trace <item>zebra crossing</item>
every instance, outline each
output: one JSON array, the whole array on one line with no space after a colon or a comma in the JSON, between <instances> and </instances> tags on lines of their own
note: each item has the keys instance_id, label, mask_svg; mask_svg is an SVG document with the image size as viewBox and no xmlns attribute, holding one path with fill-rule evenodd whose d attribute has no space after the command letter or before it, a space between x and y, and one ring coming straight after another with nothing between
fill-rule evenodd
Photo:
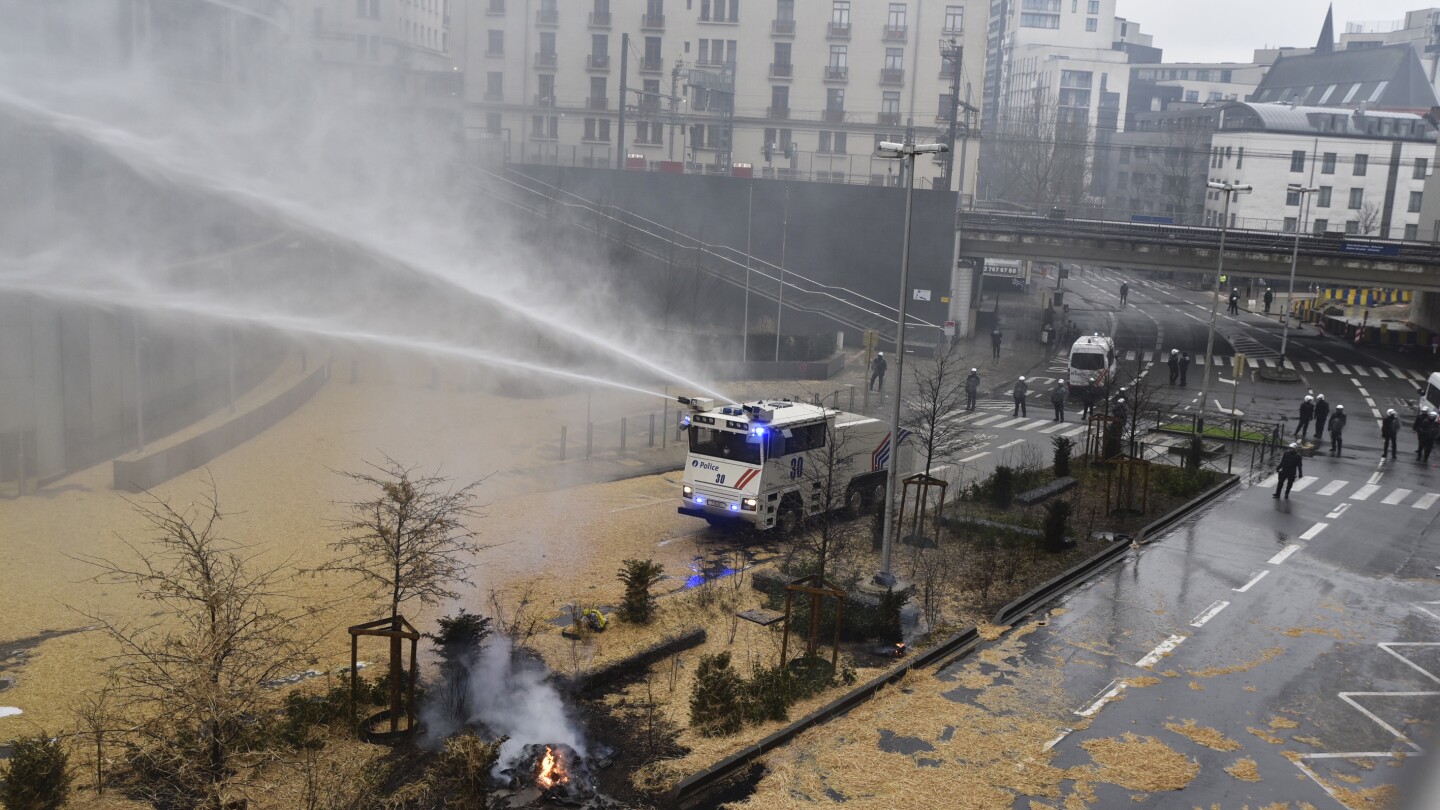
<instances>
[{"instance_id":1,"label":"zebra crossing","mask_svg":"<svg viewBox=\"0 0 1440 810\"><path fill-rule=\"evenodd\" d=\"M1072 422L1057 422L1047 418L1014 417L1007 413L994 414L983 410L956 412L945 417L945 421L966 424L971 427L1006 428L1018 431L1033 431L1043 434L1056 434L1072 438L1085 432L1086 426L1082 424L1078 425Z\"/></svg>"},{"instance_id":2,"label":"zebra crossing","mask_svg":"<svg viewBox=\"0 0 1440 810\"><path fill-rule=\"evenodd\" d=\"M1276 353L1269 357L1246 353L1246 364L1249 369L1270 368L1283 368L1311 373L1338 374L1353 377L1374 377L1378 379L1394 378L1424 383L1429 377L1422 371L1334 363L1282 360ZM1213 355L1211 361L1214 366L1228 369L1233 367L1234 355ZM1168 359L1168 350L1157 350L1152 353L1141 351L1139 355L1150 354L1149 363L1164 364ZM1124 359L1134 363L1137 359L1137 351L1124 351ZM1194 362L1204 364L1202 356L1194 358Z\"/></svg>"},{"instance_id":3,"label":"zebra crossing","mask_svg":"<svg viewBox=\"0 0 1440 810\"><path fill-rule=\"evenodd\" d=\"M1384 489L1380 485L1364 482L1356 482L1335 479L1316 489L1315 495L1326 497L1340 496L1338 500L1350 502L1368 502ZM1409 488L1394 487L1377 502L1385 506L1406 507L1423 510L1430 509L1440 498L1440 493L1417 492ZM1322 480L1316 476L1301 476L1294 484L1290 491L1294 493L1302 493L1316 486ZM1259 486L1273 489L1279 480L1278 474L1271 473Z\"/></svg>"}]
</instances>

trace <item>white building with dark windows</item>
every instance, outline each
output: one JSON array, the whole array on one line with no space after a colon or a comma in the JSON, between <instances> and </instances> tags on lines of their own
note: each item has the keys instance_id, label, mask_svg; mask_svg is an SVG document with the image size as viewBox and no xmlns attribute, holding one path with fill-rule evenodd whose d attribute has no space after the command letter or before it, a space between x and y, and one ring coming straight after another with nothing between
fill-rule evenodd
<instances>
[{"instance_id":1,"label":"white building with dark windows","mask_svg":"<svg viewBox=\"0 0 1440 810\"><path fill-rule=\"evenodd\" d=\"M959 53L961 108L971 87L978 107L989 0L595 0L477 0L469 9L465 66L467 135L477 144L501 142L509 160L533 163L723 173L836 182L883 184L898 180L896 162L873 156L879 140L901 141L910 127L919 142L945 140L950 130L950 95L955 61L944 52ZM918 180L933 183L944 167L929 160L917 162ZM972 181L979 150L972 146L966 154ZM625 106L623 141L620 111Z\"/></svg>"},{"instance_id":2,"label":"white building with dark windows","mask_svg":"<svg viewBox=\"0 0 1440 810\"><path fill-rule=\"evenodd\" d=\"M1416 114L1258 103L1233 103L1221 108L1218 128L1212 136L1208 180L1253 186L1252 193L1238 195L1230 207L1230 226L1293 232L1299 226L1308 231L1411 240L1419 238L1424 186L1436 154L1436 129L1433 121ZM1224 203L1221 191L1207 193L1203 224L1218 225ZM1302 210L1301 195L1286 191L1291 184L1316 189Z\"/></svg>"}]
</instances>

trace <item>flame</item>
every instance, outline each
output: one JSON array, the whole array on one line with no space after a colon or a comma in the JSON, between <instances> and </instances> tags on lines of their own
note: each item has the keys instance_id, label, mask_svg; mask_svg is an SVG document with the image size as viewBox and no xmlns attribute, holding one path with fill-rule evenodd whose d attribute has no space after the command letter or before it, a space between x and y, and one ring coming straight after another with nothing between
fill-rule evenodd
<instances>
[{"instance_id":1,"label":"flame","mask_svg":"<svg viewBox=\"0 0 1440 810\"><path fill-rule=\"evenodd\" d=\"M558 784L562 784L569 781L568 775L565 771L561 762L551 747L547 746L545 755L542 760L540 772L536 780L543 788L548 789Z\"/></svg>"}]
</instances>

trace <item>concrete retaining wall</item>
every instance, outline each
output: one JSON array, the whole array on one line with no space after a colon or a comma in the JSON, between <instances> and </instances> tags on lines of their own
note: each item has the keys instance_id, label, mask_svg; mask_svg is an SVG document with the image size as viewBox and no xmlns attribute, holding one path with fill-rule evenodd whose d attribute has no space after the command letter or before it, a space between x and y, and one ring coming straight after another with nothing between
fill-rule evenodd
<instances>
[{"instance_id":1,"label":"concrete retaining wall","mask_svg":"<svg viewBox=\"0 0 1440 810\"><path fill-rule=\"evenodd\" d=\"M841 373L845 367L844 353L837 352L825 360L805 362L784 361L780 362L766 361L742 362L715 362L706 364L707 370L715 380L827 380Z\"/></svg>"},{"instance_id":2,"label":"concrete retaining wall","mask_svg":"<svg viewBox=\"0 0 1440 810\"><path fill-rule=\"evenodd\" d=\"M274 398L200 434L166 447L159 448L136 458L118 459L113 462L113 487L118 490L135 493L150 489L174 477L207 464L211 460L253 438L291 414L312 397L329 379L329 368L327 363L321 365L299 382Z\"/></svg>"}]
</instances>

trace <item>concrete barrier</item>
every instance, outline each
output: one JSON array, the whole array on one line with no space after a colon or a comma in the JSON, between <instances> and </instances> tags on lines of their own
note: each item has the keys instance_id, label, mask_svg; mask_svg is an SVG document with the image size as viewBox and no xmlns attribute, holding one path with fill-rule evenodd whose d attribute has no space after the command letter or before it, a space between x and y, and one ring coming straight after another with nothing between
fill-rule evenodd
<instances>
[{"instance_id":1,"label":"concrete barrier","mask_svg":"<svg viewBox=\"0 0 1440 810\"><path fill-rule=\"evenodd\" d=\"M838 375L845 367L844 353L837 352L822 360L804 362L798 361L783 361L779 362L765 361L743 362L720 361L705 363L704 367L715 380L826 380Z\"/></svg>"},{"instance_id":2,"label":"concrete barrier","mask_svg":"<svg viewBox=\"0 0 1440 810\"><path fill-rule=\"evenodd\" d=\"M291 414L312 397L329 379L328 363L322 363L319 367L276 397L199 434L169 446L159 448L134 458L114 460L112 473L113 488L134 494L150 489L174 477L207 464L211 460L253 438Z\"/></svg>"}]
</instances>

